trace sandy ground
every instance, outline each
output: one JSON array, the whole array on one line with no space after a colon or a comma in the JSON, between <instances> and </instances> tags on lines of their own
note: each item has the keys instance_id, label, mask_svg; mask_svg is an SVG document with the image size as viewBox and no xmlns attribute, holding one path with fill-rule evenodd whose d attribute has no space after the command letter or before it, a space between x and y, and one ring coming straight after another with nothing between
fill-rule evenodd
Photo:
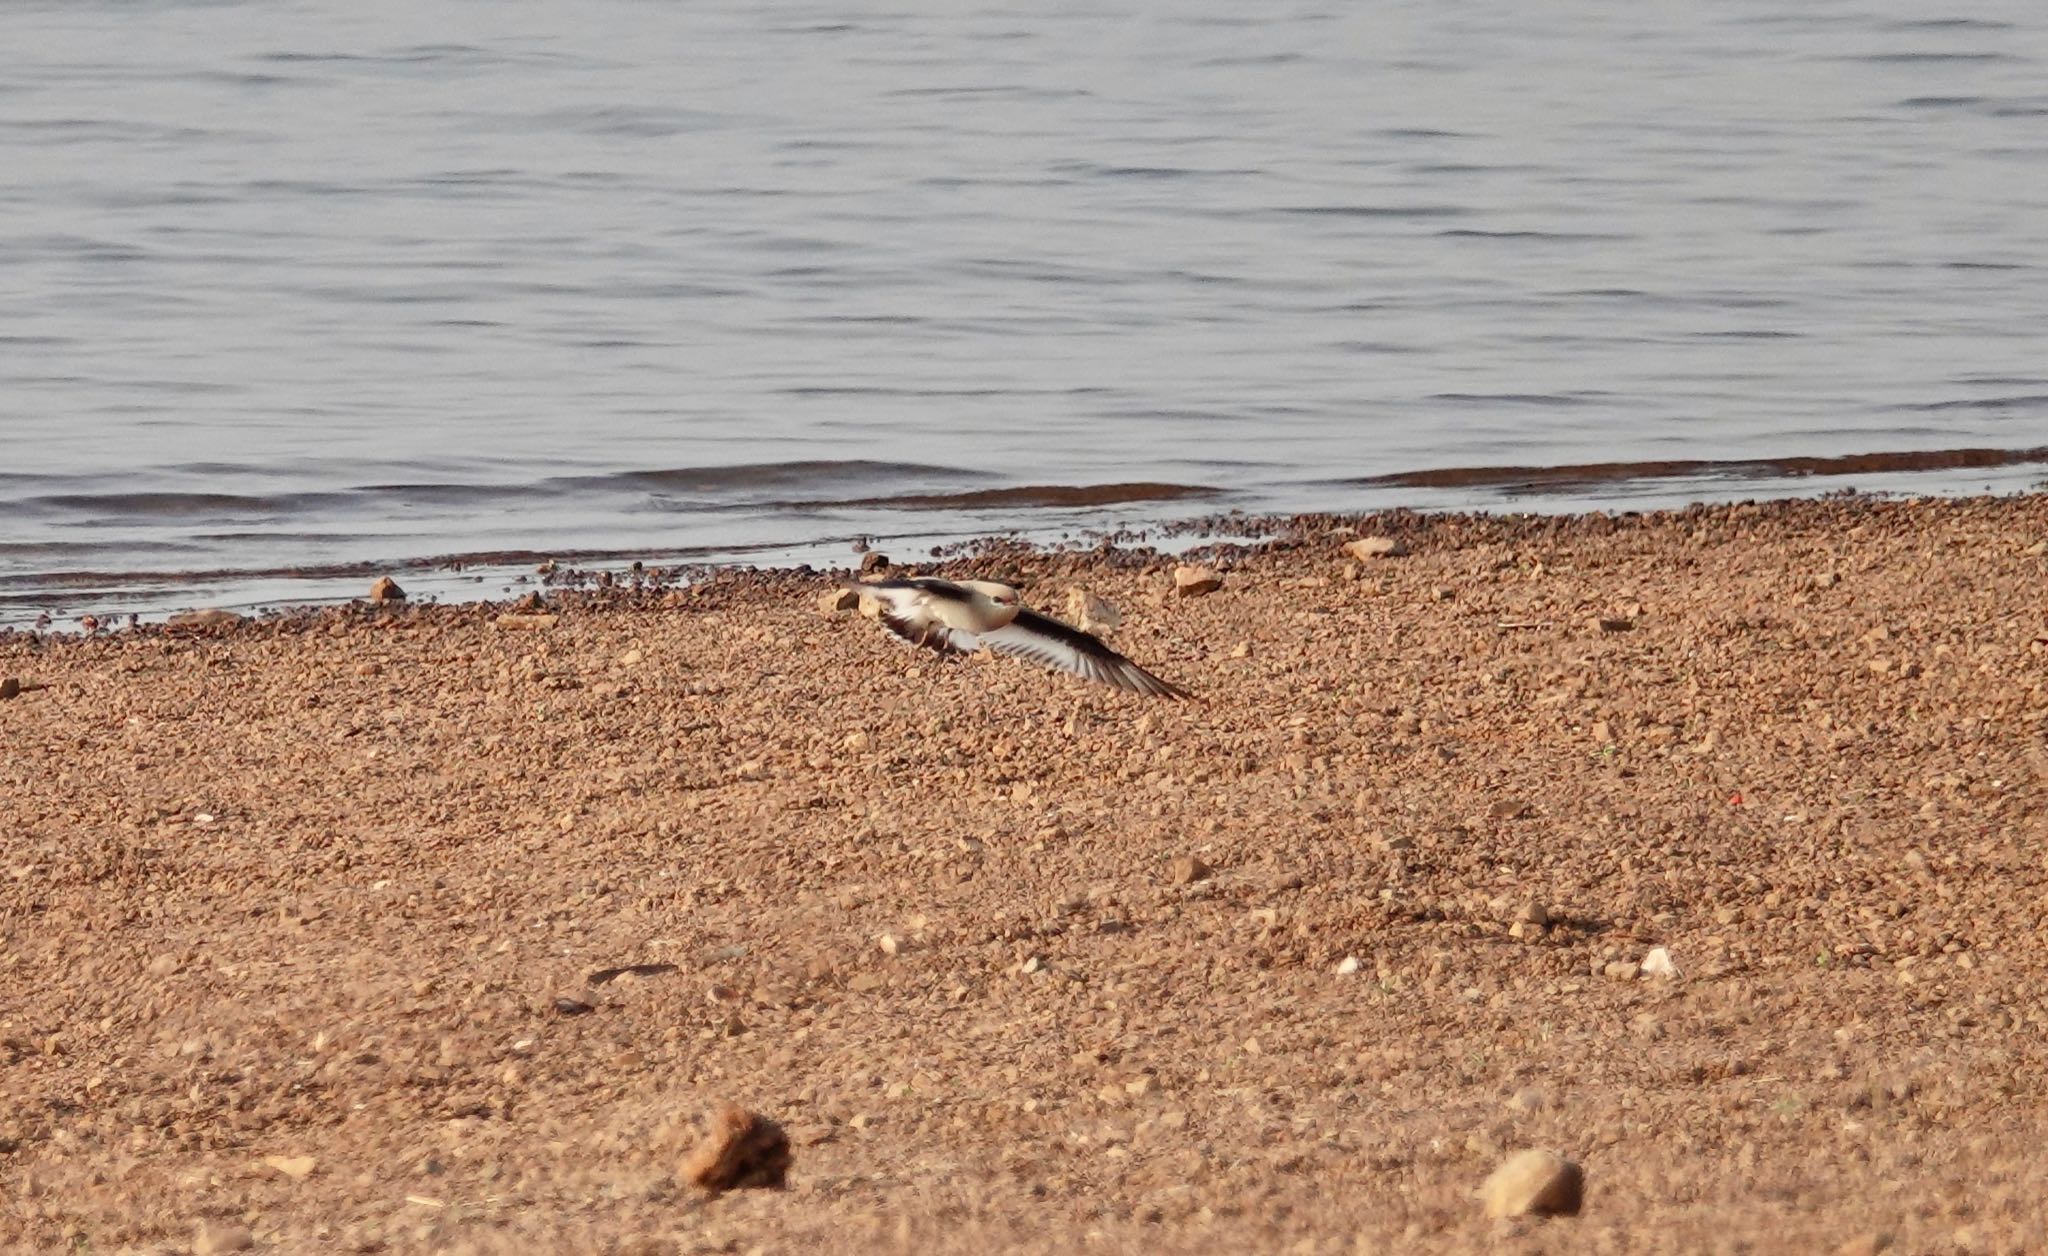
<instances>
[{"instance_id":1,"label":"sandy ground","mask_svg":"<svg viewBox=\"0 0 2048 1256\"><path fill-rule=\"evenodd\" d=\"M1223 554L1220 592L1172 598L1171 563L1129 553L1060 558L999 550L949 570L1013 577L1055 612L1078 585L1123 609L1115 645L1206 700L1142 701L1005 660L932 661L817 603L819 577L766 574L678 592L552 592L556 622L493 623L503 607L356 608L204 632L0 639L0 671L31 686L0 707L0 1241L28 1250L665 1251L2044 1251L2048 1189L2048 497L1950 502L1825 501L1626 519L1365 521L1413 552L1354 564L1330 521L1310 521L1264 551ZM782 1122L794 1146L788 1188L704 1196L677 1177L709 1110L732 1100ZM1585 1207L1577 1218L1487 1219L1472 1191L1505 1156L1549 1147L1584 1167ZM1662 946L1676 977L1636 969Z\"/></svg>"}]
</instances>

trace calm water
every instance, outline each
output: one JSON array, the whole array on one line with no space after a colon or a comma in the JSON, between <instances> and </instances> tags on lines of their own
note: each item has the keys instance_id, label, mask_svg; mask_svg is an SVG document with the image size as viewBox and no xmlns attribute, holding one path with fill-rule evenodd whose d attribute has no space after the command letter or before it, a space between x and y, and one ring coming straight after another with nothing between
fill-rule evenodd
<instances>
[{"instance_id":1,"label":"calm water","mask_svg":"<svg viewBox=\"0 0 2048 1256\"><path fill-rule=\"evenodd\" d=\"M2048 477L2044 464L1814 480L1628 477L1515 493L1497 479L1437 488L1373 477L1431 469L2048 446L2048 6L2025 0L1947 8L1902 0L1620 6L1587 0L1349 5L1070 5L517 3L64 3L0 7L0 616L357 594L349 564L522 553L803 557L1016 527L1042 534L1227 510L1630 504L1829 488L2020 489ZM1108 505L1007 488L1167 484Z\"/></svg>"}]
</instances>

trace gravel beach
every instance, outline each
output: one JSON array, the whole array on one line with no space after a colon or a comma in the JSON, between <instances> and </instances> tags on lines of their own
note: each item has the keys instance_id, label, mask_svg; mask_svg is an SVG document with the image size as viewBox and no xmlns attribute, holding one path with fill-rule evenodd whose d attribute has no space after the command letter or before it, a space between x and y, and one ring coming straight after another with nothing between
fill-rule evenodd
<instances>
[{"instance_id":1,"label":"gravel beach","mask_svg":"<svg viewBox=\"0 0 2048 1256\"><path fill-rule=\"evenodd\" d=\"M742 573L682 589L550 589L538 607L359 604L277 619L0 640L0 872L0 1242L20 1251L982 1251L2018 1252L2048 1243L2048 496L1896 502L1840 498L1614 518L1379 517L1275 522L1266 545L1171 558L1119 550L1057 555L998 545L921 571L1008 579L1060 617L1080 589L1121 615L1109 642L1199 700L1145 700L1003 658L935 659L826 604L823 573ZM709 1193L683 1168L728 1103L782 1127L787 1186ZM1583 1175L1577 1215L1535 1215L1481 1184L1529 1149ZM1214 567L1220 588L1176 594L1181 562Z\"/></svg>"}]
</instances>

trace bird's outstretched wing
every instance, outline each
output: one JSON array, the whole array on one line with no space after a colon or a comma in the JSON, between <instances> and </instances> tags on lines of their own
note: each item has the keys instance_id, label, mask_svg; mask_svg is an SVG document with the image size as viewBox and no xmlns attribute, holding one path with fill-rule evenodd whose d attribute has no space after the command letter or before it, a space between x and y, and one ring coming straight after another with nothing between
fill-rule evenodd
<instances>
[{"instance_id":1,"label":"bird's outstretched wing","mask_svg":"<svg viewBox=\"0 0 2048 1256\"><path fill-rule=\"evenodd\" d=\"M939 620L931 611L933 598L957 599L965 594L956 584L932 579L906 579L881 581L840 580L841 587L856 591L880 604L879 622L895 637L914 646L929 648L942 655L971 653L979 648L979 640L971 634L954 629Z\"/></svg>"},{"instance_id":2,"label":"bird's outstretched wing","mask_svg":"<svg viewBox=\"0 0 2048 1256\"><path fill-rule=\"evenodd\" d=\"M912 645L929 648L942 655L971 653L979 647L979 638L951 628L937 620L899 613L891 607L883 610L879 620L889 632L901 640Z\"/></svg>"},{"instance_id":3,"label":"bird's outstretched wing","mask_svg":"<svg viewBox=\"0 0 2048 1256\"><path fill-rule=\"evenodd\" d=\"M1192 698L1192 693L1151 673L1091 635L1033 611L1020 609L1011 623L979 634L978 642L997 653L1028 659L1049 667L1132 692L1176 699Z\"/></svg>"}]
</instances>

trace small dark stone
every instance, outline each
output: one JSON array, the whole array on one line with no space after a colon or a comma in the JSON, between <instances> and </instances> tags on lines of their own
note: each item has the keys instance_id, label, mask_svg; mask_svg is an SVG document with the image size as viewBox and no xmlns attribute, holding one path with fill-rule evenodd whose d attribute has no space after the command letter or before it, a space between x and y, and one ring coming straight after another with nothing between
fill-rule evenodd
<instances>
[{"instance_id":1,"label":"small dark stone","mask_svg":"<svg viewBox=\"0 0 2048 1256\"><path fill-rule=\"evenodd\" d=\"M660 975L677 971L677 965L665 962L655 962L628 965L597 970L590 973L587 979L590 985L601 985L609 983L622 976L631 976L642 977Z\"/></svg>"},{"instance_id":2,"label":"small dark stone","mask_svg":"<svg viewBox=\"0 0 2048 1256\"><path fill-rule=\"evenodd\" d=\"M565 997L558 997L553 1002L553 1007L557 1014L564 1016L575 1016L587 1014L594 1010L593 1004L577 999Z\"/></svg>"}]
</instances>

